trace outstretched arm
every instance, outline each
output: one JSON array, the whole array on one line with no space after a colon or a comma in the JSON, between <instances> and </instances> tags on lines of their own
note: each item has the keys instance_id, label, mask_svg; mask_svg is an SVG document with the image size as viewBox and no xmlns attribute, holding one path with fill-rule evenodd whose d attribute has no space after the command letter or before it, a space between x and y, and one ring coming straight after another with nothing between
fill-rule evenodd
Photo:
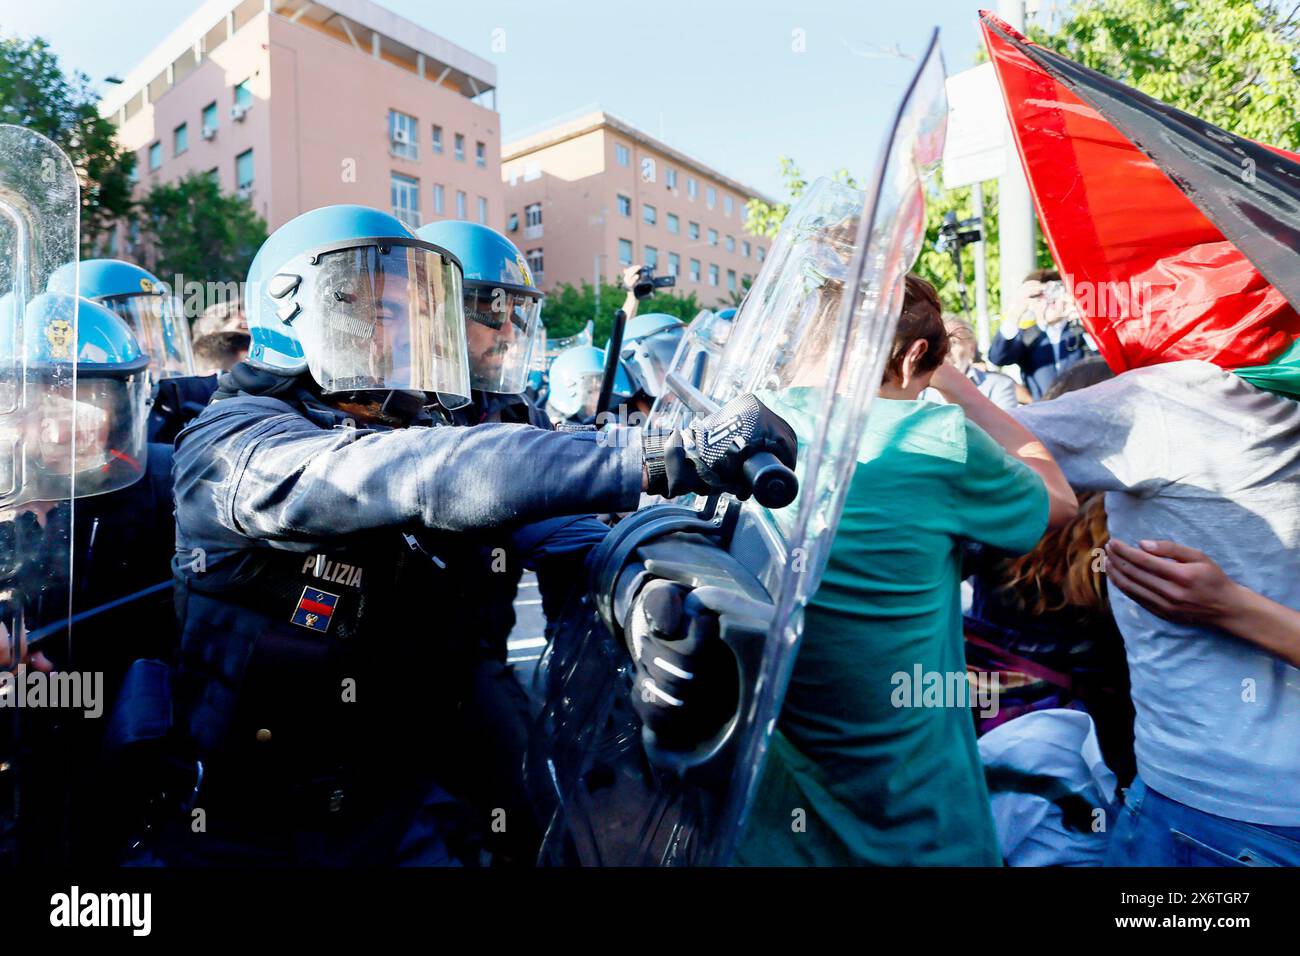
<instances>
[{"instance_id":1,"label":"outstretched arm","mask_svg":"<svg viewBox=\"0 0 1300 956\"><path fill-rule=\"evenodd\" d=\"M286 407L271 401L261 415L257 406L230 406L192 426L176 453L174 470L178 499L202 492L211 495L219 523L244 537L285 542L315 542L380 528L419 524L432 529L459 531L525 523L557 515L634 509L645 482L639 436L627 434L628 441L590 442L524 425L486 424L471 428L438 427L374 431L347 428L323 429L293 412L272 413Z\"/></svg>"}]
</instances>

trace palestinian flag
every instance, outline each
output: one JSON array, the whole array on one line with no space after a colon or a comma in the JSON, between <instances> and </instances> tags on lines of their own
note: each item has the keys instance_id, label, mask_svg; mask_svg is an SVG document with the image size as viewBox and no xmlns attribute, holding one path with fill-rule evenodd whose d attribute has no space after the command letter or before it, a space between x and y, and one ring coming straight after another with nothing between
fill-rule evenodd
<instances>
[{"instance_id":1,"label":"palestinian flag","mask_svg":"<svg viewBox=\"0 0 1300 956\"><path fill-rule=\"evenodd\" d=\"M1002 89L1017 147L1047 241L1095 342L1114 371L1185 359L1202 359L1236 371L1260 386L1300 396L1300 242L1300 155L1238 137L1033 43L991 13L980 12L982 31Z\"/></svg>"}]
</instances>

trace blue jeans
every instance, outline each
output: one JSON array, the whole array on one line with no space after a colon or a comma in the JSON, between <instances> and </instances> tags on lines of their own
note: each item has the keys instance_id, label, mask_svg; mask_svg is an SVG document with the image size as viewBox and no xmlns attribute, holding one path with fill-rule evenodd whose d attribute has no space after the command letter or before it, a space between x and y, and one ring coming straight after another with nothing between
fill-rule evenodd
<instances>
[{"instance_id":1,"label":"blue jeans","mask_svg":"<svg viewBox=\"0 0 1300 956\"><path fill-rule=\"evenodd\" d=\"M1146 786L1137 776L1128 790L1108 847L1105 866L1300 866L1300 827L1270 827L1233 820L1200 811L1165 797Z\"/></svg>"}]
</instances>

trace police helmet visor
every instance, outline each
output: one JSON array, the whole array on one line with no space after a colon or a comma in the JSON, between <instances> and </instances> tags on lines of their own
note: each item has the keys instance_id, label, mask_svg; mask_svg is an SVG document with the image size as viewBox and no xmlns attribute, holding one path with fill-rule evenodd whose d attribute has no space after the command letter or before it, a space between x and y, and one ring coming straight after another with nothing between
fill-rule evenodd
<instances>
[{"instance_id":1,"label":"police helmet visor","mask_svg":"<svg viewBox=\"0 0 1300 956\"><path fill-rule=\"evenodd\" d=\"M281 296L290 312L301 303L303 316L296 320L310 372L325 392L373 390L412 390L439 394L444 401L467 402L470 392L459 263L431 245L412 241L353 246L315 252L305 262L287 267L292 279L300 277L302 288ZM284 286L283 271L273 281L272 296Z\"/></svg>"},{"instance_id":2,"label":"police helmet visor","mask_svg":"<svg viewBox=\"0 0 1300 956\"><path fill-rule=\"evenodd\" d=\"M476 285L465 290L466 331L469 353L472 387L483 392L514 394L522 392L525 387L540 326L541 299L537 295L499 286Z\"/></svg>"},{"instance_id":3,"label":"police helmet visor","mask_svg":"<svg viewBox=\"0 0 1300 956\"><path fill-rule=\"evenodd\" d=\"M152 292L104 298L99 301L119 315L126 321L150 359L156 378L182 377L195 375L194 359L187 321L174 306L173 299L169 296Z\"/></svg>"},{"instance_id":4,"label":"police helmet visor","mask_svg":"<svg viewBox=\"0 0 1300 956\"><path fill-rule=\"evenodd\" d=\"M588 422L595 418L603 378L601 374L593 372L573 376L561 385L552 382L552 391L550 401L555 410L568 419L578 422Z\"/></svg>"},{"instance_id":5,"label":"police helmet visor","mask_svg":"<svg viewBox=\"0 0 1300 956\"><path fill-rule=\"evenodd\" d=\"M74 399L57 391L42 392L37 413L27 419L21 435L8 436L2 447L14 447L18 454L0 455L0 485L20 484L32 490L29 496L41 500L57 500L73 497L81 498L114 491L132 484L143 476L146 464L147 410L152 380L144 368L124 376L79 372Z\"/></svg>"},{"instance_id":6,"label":"police helmet visor","mask_svg":"<svg viewBox=\"0 0 1300 956\"><path fill-rule=\"evenodd\" d=\"M638 390L653 398L663 394L667 372L670 368L684 332L683 326L671 326L624 347L622 354Z\"/></svg>"}]
</instances>

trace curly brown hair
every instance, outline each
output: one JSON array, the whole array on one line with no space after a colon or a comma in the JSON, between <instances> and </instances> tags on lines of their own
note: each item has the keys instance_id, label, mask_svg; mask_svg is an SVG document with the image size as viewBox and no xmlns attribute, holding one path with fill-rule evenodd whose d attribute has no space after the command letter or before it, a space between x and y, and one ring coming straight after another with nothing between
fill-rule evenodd
<instances>
[{"instance_id":1,"label":"curly brown hair","mask_svg":"<svg viewBox=\"0 0 1300 956\"><path fill-rule=\"evenodd\" d=\"M1072 607L1091 614L1109 614L1104 573L1104 548L1109 538L1103 493L1093 492L1080 496L1077 515L1065 526L1045 534L1032 551L1007 563L999 591L1023 611L1035 616Z\"/></svg>"}]
</instances>

